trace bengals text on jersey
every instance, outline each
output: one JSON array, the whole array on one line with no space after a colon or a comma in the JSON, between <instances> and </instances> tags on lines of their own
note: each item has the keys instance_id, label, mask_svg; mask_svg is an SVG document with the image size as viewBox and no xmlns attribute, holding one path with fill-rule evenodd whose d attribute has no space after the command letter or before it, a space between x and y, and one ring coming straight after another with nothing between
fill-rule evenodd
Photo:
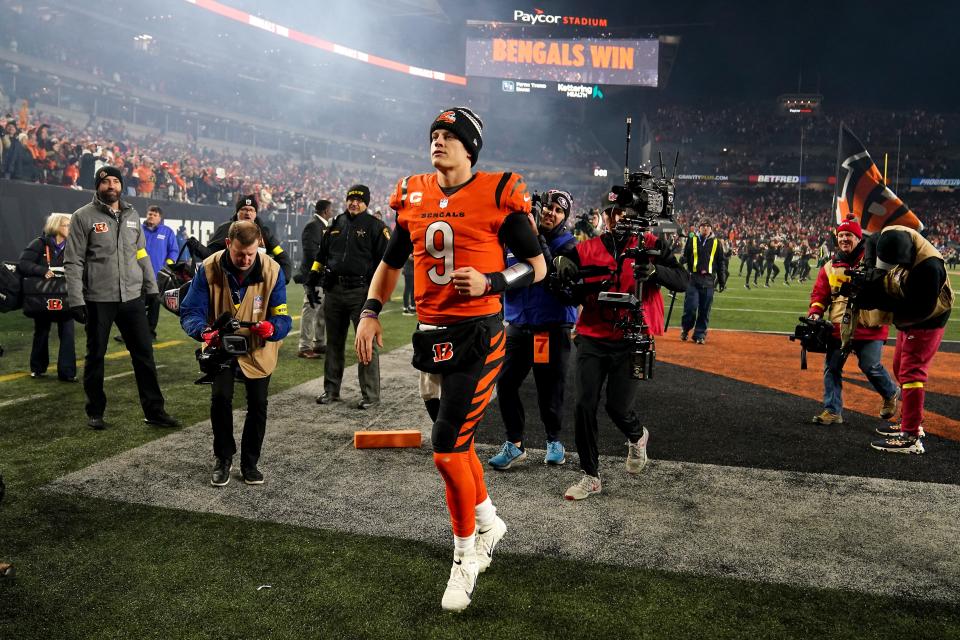
<instances>
[{"instance_id":1,"label":"bengals text on jersey","mask_svg":"<svg viewBox=\"0 0 960 640\"><path fill-rule=\"evenodd\" d=\"M499 294L470 297L459 294L452 284L453 270L469 266L483 273L502 271L505 267L504 250L498 237L500 227L507 215L513 212L530 212L530 197L520 174L476 172L470 181L450 196L446 196L440 188L436 174L420 174L400 179L389 203L397 213L397 225L408 232L413 245L415 302L419 321L439 325L499 313L502 307Z\"/></svg>"}]
</instances>

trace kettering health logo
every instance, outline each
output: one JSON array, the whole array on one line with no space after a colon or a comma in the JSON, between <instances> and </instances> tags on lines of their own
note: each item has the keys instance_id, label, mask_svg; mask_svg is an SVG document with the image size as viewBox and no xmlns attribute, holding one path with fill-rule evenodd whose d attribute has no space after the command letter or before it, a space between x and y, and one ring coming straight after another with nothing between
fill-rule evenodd
<instances>
[{"instance_id":1,"label":"kettering health logo","mask_svg":"<svg viewBox=\"0 0 960 640\"><path fill-rule=\"evenodd\" d=\"M566 97L584 99L588 98L597 99L604 99L604 94L598 85L587 85L577 84L557 83L557 92L564 93Z\"/></svg>"},{"instance_id":2,"label":"kettering health logo","mask_svg":"<svg viewBox=\"0 0 960 640\"><path fill-rule=\"evenodd\" d=\"M605 18L594 18L582 16L566 16L546 14L543 9L534 8L534 13L528 13L522 10L514 10L513 17L514 22L522 22L532 25L547 24L556 25L587 26L604 27L608 26L608 20Z\"/></svg>"}]
</instances>

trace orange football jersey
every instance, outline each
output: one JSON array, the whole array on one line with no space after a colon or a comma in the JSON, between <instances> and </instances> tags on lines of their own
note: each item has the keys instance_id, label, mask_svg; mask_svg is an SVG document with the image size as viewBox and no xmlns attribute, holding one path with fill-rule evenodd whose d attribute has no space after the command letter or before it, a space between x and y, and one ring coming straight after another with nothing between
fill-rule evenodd
<instances>
[{"instance_id":1,"label":"orange football jersey","mask_svg":"<svg viewBox=\"0 0 960 640\"><path fill-rule=\"evenodd\" d=\"M512 212L530 212L530 198L521 175L478 172L469 183L450 196L443 195L435 173L410 176L399 181L389 204L397 213L397 224L409 233L413 245L415 298L417 314L420 321L440 325L501 312L500 294L472 297L459 294L453 285L451 272L467 265L483 273L505 270L504 249L498 238L499 229L506 216Z\"/></svg>"}]
</instances>

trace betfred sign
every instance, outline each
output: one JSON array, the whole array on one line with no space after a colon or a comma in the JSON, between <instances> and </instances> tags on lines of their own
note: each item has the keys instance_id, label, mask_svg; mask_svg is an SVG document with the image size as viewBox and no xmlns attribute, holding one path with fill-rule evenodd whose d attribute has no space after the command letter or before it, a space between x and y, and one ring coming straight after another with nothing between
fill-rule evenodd
<instances>
[{"instance_id":1,"label":"betfred sign","mask_svg":"<svg viewBox=\"0 0 960 640\"><path fill-rule=\"evenodd\" d=\"M554 25L577 26L606 27L609 21L605 18L600 18L580 16L566 16L549 14L545 13L542 9L534 8L533 13L529 13L518 9L513 11L513 18L514 22L520 22L532 25Z\"/></svg>"},{"instance_id":2,"label":"betfred sign","mask_svg":"<svg viewBox=\"0 0 960 640\"><path fill-rule=\"evenodd\" d=\"M749 182L762 183L798 184L807 182L807 176L787 175L749 175Z\"/></svg>"}]
</instances>

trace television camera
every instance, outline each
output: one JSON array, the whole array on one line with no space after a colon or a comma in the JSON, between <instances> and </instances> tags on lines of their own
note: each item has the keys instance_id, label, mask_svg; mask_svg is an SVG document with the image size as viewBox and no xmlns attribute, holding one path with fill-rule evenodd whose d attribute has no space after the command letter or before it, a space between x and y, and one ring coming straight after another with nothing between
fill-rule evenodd
<instances>
[{"instance_id":1,"label":"television camera","mask_svg":"<svg viewBox=\"0 0 960 640\"><path fill-rule=\"evenodd\" d=\"M212 384L216 376L225 369L231 366L235 357L247 354L249 350L249 343L246 336L237 334L240 329L253 327L256 323L236 320L229 312L225 312L211 325L210 330L219 331L219 343L215 346L211 345L204 349L198 348L195 354L200 370L204 375L194 382L197 384Z\"/></svg>"},{"instance_id":2,"label":"television camera","mask_svg":"<svg viewBox=\"0 0 960 640\"><path fill-rule=\"evenodd\" d=\"M591 273L589 268L579 270L579 278L600 275L610 275L602 286L607 287L618 280L626 260L631 259L635 285L632 292L599 291L597 299L599 305L614 311L612 321L631 347L631 377L644 380L653 378L656 355L655 341L644 318L643 303L643 287L652 272L650 267L651 259L660 255L660 250L647 247L646 235L652 228L673 221L675 182L679 153L676 157L672 177L665 174L662 155L659 155L659 164L649 171L629 172L629 149L632 118L626 118L627 128L624 179L625 185L615 185L607 195L607 204L622 210L623 214L611 231L618 247L628 247L616 254L616 268L603 274ZM653 170L659 168L659 175L654 175Z\"/></svg>"}]
</instances>

